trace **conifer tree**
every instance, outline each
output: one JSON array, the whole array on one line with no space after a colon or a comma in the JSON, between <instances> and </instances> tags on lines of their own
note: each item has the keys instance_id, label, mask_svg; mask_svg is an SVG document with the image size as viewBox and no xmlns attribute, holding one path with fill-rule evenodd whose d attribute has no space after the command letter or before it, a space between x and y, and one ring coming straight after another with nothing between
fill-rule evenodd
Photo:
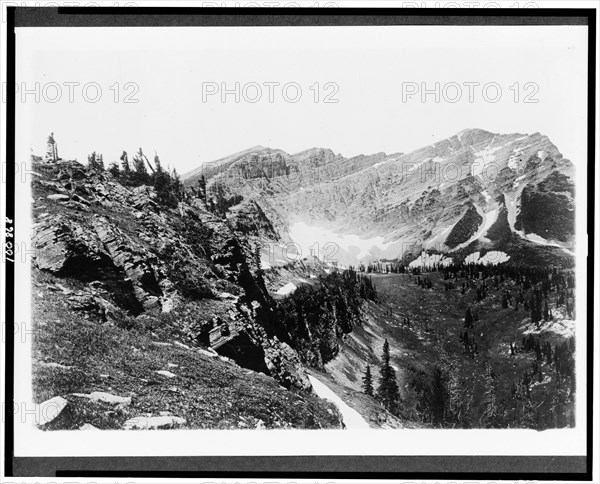
<instances>
[{"instance_id":1,"label":"conifer tree","mask_svg":"<svg viewBox=\"0 0 600 484\"><path fill-rule=\"evenodd\" d=\"M162 165L160 161L160 159L157 153L155 152L154 160L155 168L155 173L160 173L164 170L162 170Z\"/></svg>"},{"instance_id":2,"label":"conifer tree","mask_svg":"<svg viewBox=\"0 0 600 484\"><path fill-rule=\"evenodd\" d=\"M113 161L109 166L108 171L109 172L114 176L116 177L119 176L119 168L116 162Z\"/></svg>"},{"instance_id":3,"label":"conifer tree","mask_svg":"<svg viewBox=\"0 0 600 484\"><path fill-rule=\"evenodd\" d=\"M473 316L471 311L470 308L467 308L465 316L464 327L469 328L473 326Z\"/></svg>"},{"instance_id":4,"label":"conifer tree","mask_svg":"<svg viewBox=\"0 0 600 484\"><path fill-rule=\"evenodd\" d=\"M103 157L102 154L96 153L95 151L91 153L93 154L88 155L88 167L94 170L101 171L105 170L104 169Z\"/></svg>"},{"instance_id":5,"label":"conifer tree","mask_svg":"<svg viewBox=\"0 0 600 484\"><path fill-rule=\"evenodd\" d=\"M363 392L369 396L373 396L374 395L374 391L372 381L372 377L371 372L370 365L367 365L363 379Z\"/></svg>"},{"instance_id":6,"label":"conifer tree","mask_svg":"<svg viewBox=\"0 0 600 484\"><path fill-rule=\"evenodd\" d=\"M484 391L484 411L481 417L481 420L486 428L492 428L497 426L498 422L498 404L496 394L495 375L491 365L488 361L485 366Z\"/></svg>"},{"instance_id":7,"label":"conifer tree","mask_svg":"<svg viewBox=\"0 0 600 484\"><path fill-rule=\"evenodd\" d=\"M123 151L123 152L120 158L122 165L122 171L126 173L127 173L130 171L130 167L128 161L128 156L126 151Z\"/></svg>"},{"instance_id":8,"label":"conifer tree","mask_svg":"<svg viewBox=\"0 0 600 484\"><path fill-rule=\"evenodd\" d=\"M54 133L51 133L47 141L47 147L46 160L48 161L55 162L59 160L58 156L57 145L57 144L54 138Z\"/></svg>"},{"instance_id":9,"label":"conifer tree","mask_svg":"<svg viewBox=\"0 0 600 484\"><path fill-rule=\"evenodd\" d=\"M140 146L138 153L135 154L133 158L133 162L134 168L136 172L142 174L146 174L147 172L146 167L144 161L144 155L141 147Z\"/></svg>"},{"instance_id":10,"label":"conifer tree","mask_svg":"<svg viewBox=\"0 0 600 484\"><path fill-rule=\"evenodd\" d=\"M201 175L201 176L197 183L198 183L199 196L204 202L206 206L207 199L206 196L206 180L204 175Z\"/></svg>"},{"instance_id":11,"label":"conifer tree","mask_svg":"<svg viewBox=\"0 0 600 484\"><path fill-rule=\"evenodd\" d=\"M399 391L394 370L391 365L390 360L390 352L388 340L386 339L384 343L383 350L382 363L380 371L380 383L377 391L377 395L387 410L392 412L396 412L398 408L399 396Z\"/></svg>"}]
</instances>

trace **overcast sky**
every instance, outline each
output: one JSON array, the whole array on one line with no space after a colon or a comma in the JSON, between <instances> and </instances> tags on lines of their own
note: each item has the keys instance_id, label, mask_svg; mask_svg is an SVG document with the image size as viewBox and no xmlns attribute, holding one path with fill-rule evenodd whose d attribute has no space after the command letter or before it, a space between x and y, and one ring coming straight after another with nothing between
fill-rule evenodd
<instances>
[{"instance_id":1,"label":"overcast sky","mask_svg":"<svg viewBox=\"0 0 600 484\"><path fill-rule=\"evenodd\" d=\"M157 150L164 164L174 165L181 174L201 164L259 144L293 153L312 147L326 147L346 156L379 152L407 152L450 136L466 128L480 128L499 133L542 133L548 135L565 157L577 164L585 164L587 73L586 27L404 27L190 28L17 28L17 130L19 149L43 154L48 133L54 131L61 157L83 160L94 150L103 153L105 162L118 159L123 149L133 153L140 145L149 156ZM422 83L433 92L421 98ZM440 83L438 102L435 98L435 83ZM22 96L24 88L39 93ZM222 99L222 87L232 91ZM412 98L405 97L408 91L418 90Z\"/></svg>"}]
</instances>

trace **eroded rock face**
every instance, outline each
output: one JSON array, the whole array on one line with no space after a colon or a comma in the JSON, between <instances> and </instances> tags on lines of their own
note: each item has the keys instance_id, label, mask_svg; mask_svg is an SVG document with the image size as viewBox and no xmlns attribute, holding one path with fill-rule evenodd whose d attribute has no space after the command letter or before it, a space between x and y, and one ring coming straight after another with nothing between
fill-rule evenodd
<instances>
[{"instance_id":1,"label":"eroded rock face","mask_svg":"<svg viewBox=\"0 0 600 484\"><path fill-rule=\"evenodd\" d=\"M138 246L105 218L97 216L93 218L93 226L98 237L110 255L115 266L123 270L127 277L132 282L134 294L145 310L153 311L161 309L160 298L162 294L153 266L150 261L154 258L152 254Z\"/></svg>"},{"instance_id":2,"label":"eroded rock face","mask_svg":"<svg viewBox=\"0 0 600 484\"><path fill-rule=\"evenodd\" d=\"M81 311L92 314L100 318L100 320L104 322L109 321L115 321L119 316L119 309L112 303L108 300L98 295L91 292L82 291L78 291L66 299L71 308L77 311Z\"/></svg>"},{"instance_id":3,"label":"eroded rock face","mask_svg":"<svg viewBox=\"0 0 600 484\"><path fill-rule=\"evenodd\" d=\"M275 340L265 350L265 361L268 368L271 373L281 384L287 388L298 388L311 392L312 386L296 352L286 343Z\"/></svg>"},{"instance_id":4,"label":"eroded rock face","mask_svg":"<svg viewBox=\"0 0 600 484\"><path fill-rule=\"evenodd\" d=\"M227 338L218 353L242 366L271 375L286 387L309 389L310 385L294 350L277 339L282 330L276 323L273 302L253 261L254 242L241 236L254 227L257 238L268 232L273 239L277 236L266 215L253 203L243 206L235 220L227 221L216 216L194 201L182 203L174 210L158 206L152 187L144 186L131 188L120 185L108 173L91 171L74 162L61 162L39 170L45 175L34 181L34 193L51 206L43 217L36 214L33 239L36 252L35 263L38 268L60 277L74 278L84 284L84 288L65 288L65 299L71 309L100 322L118 323L128 313L127 324L147 324L148 319L195 301L211 300L207 307L218 308L220 325L227 320ZM197 320L189 331L195 345L211 344L210 330L220 330L208 322L212 314L197 314ZM86 202L75 202L75 196Z\"/></svg>"},{"instance_id":5,"label":"eroded rock face","mask_svg":"<svg viewBox=\"0 0 600 484\"><path fill-rule=\"evenodd\" d=\"M387 245L374 256L381 259L400 259L407 256L405 247L411 245L433 248L441 252L451 252L479 228L486 228L494 222L489 218L499 214L501 226L490 239L482 229L474 245L476 249L510 251L516 256L523 245L526 249L535 243L521 235L531 232L560 244L554 251L573 250L573 215L569 193L574 167L548 138L539 133L527 134L497 134L478 129L466 129L449 138L405 154L379 154L346 159L325 149L313 149L292 155L262 147L257 147L215 162L218 169L205 174L210 183L220 183L232 194L243 195L246 205L256 201L266 213L283 240L291 234L290 225L299 222L315 227L315 232L326 229L342 236L382 237ZM355 265L368 258L339 251L340 263ZM272 157L275 169L270 175L248 167L269 166ZM547 222L535 221L535 212L547 214ZM193 183L199 174L191 172L185 183ZM465 206L473 205L481 217L472 209L465 215ZM560 226L558 230L551 230L549 225ZM497 201L501 195L505 197L504 203ZM516 238L505 233L507 227Z\"/></svg>"},{"instance_id":6,"label":"eroded rock face","mask_svg":"<svg viewBox=\"0 0 600 484\"><path fill-rule=\"evenodd\" d=\"M445 242L449 247L453 248L460 244L469 240L476 232L483 219L472 204L469 204L465 213L452 229Z\"/></svg>"},{"instance_id":7,"label":"eroded rock face","mask_svg":"<svg viewBox=\"0 0 600 484\"><path fill-rule=\"evenodd\" d=\"M109 256L98 239L92 234L85 230L82 226L60 215L51 218L47 218L36 226L32 240L35 251L36 265L41 269L50 271L58 275L72 275L89 269L96 273L107 269L113 264Z\"/></svg>"},{"instance_id":8,"label":"eroded rock face","mask_svg":"<svg viewBox=\"0 0 600 484\"><path fill-rule=\"evenodd\" d=\"M521 210L517 216L515 225L517 229L523 229L525 233L534 233L547 239L554 239L565 242L569 241L575 230L574 209L574 186L571 180L561 173L555 171L538 184L525 186L521 194Z\"/></svg>"}]
</instances>

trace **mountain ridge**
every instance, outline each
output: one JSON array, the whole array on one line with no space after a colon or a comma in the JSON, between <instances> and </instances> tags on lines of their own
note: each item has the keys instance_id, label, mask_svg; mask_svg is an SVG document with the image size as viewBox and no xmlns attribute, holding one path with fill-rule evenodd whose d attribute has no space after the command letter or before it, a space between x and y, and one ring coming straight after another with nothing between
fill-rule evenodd
<instances>
[{"instance_id":1,"label":"mountain ridge","mask_svg":"<svg viewBox=\"0 0 600 484\"><path fill-rule=\"evenodd\" d=\"M565 264L561 253L572 254L574 245L573 208L573 166L547 137L537 132L529 135L520 133L501 134L470 127L449 137L407 153L360 155L347 159L326 148L312 148L293 155L267 148L260 152L245 152L218 172L205 171L209 185L222 185L228 191L250 199L261 207L272 221L282 241L294 242L294 224L301 223L316 230L326 227L341 236L355 236L365 238L382 237L388 247L368 257L394 259L403 258L407 252L402 247L409 245L446 253L475 243L474 250L505 250L510 246L544 246L557 253L551 256ZM485 236L504 210L512 237L492 240ZM470 236L457 239L454 229L471 204L478 215L472 215L474 227L464 232ZM341 262L345 264L362 262L345 250ZM534 214L548 212L547 222L536 220ZM197 175L183 180L188 186L197 182ZM562 222L550 227L549 220ZM504 202L497 201L502 194Z\"/></svg>"}]
</instances>

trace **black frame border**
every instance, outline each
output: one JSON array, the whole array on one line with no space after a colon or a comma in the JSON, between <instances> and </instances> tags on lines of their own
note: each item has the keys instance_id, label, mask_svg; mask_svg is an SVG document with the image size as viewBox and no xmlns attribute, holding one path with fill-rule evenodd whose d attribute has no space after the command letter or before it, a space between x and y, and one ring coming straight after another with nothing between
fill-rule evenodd
<instances>
[{"instance_id":1,"label":"black frame border","mask_svg":"<svg viewBox=\"0 0 600 484\"><path fill-rule=\"evenodd\" d=\"M16 27L68 27L219 26L224 27L249 26L452 25L587 25L588 29L588 189L587 324L587 456L296 456L196 457L18 457L14 457L14 416L8 411L5 417L5 476L16 476L164 478L236 478L415 479L452 479L475 480L487 479L592 481L593 459L593 405L594 371L593 364L594 326L593 322L594 270L594 238L596 62L596 9L528 9L525 15L521 9L461 9L343 8L333 9L157 7L21 7L7 6L7 86L15 85ZM15 160L15 90L8 88L7 93L6 160ZM14 341L9 337L6 342L5 390L7 403L14 400ZM6 325L14 323L14 263L5 263ZM6 216L13 220L15 229L15 177L8 176L6 182Z\"/></svg>"}]
</instances>

